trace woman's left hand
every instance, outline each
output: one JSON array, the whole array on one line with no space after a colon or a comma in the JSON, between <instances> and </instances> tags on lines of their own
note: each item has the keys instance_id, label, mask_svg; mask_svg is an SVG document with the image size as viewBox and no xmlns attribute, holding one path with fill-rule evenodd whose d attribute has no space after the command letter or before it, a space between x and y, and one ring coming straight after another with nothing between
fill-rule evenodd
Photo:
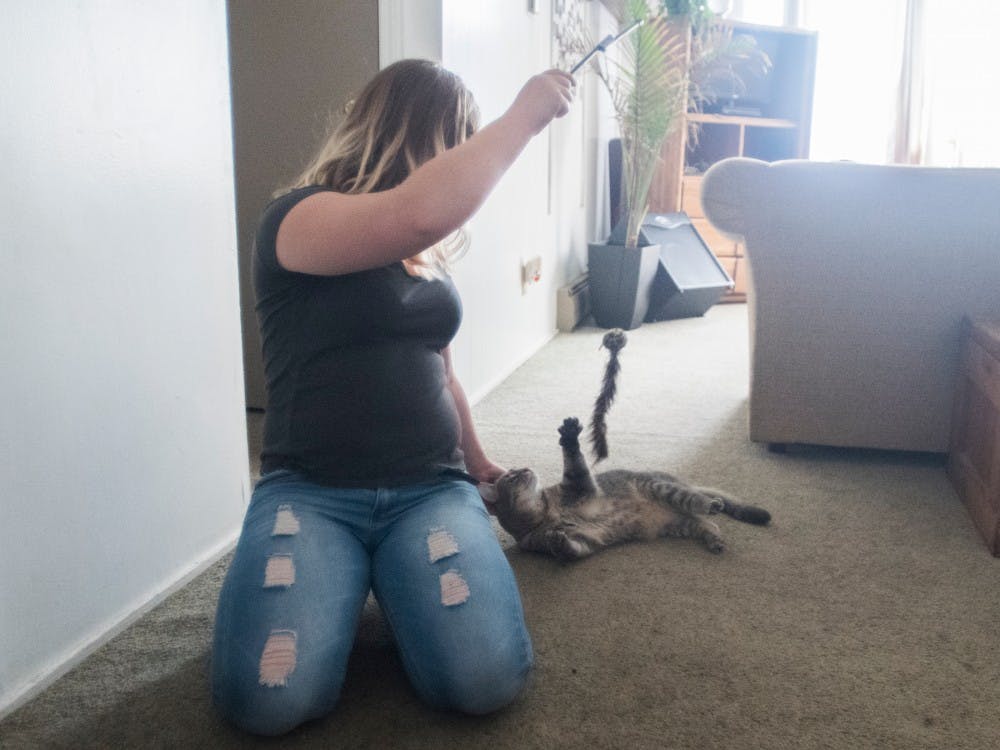
<instances>
[{"instance_id":1,"label":"woman's left hand","mask_svg":"<svg viewBox=\"0 0 1000 750\"><path fill-rule=\"evenodd\" d=\"M481 483L493 484L502 475L506 472L506 469L494 463L487 458L483 457L480 461L473 463L468 463L467 468L468 472Z\"/></svg>"},{"instance_id":2,"label":"woman's left hand","mask_svg":"<svg viewBox=\"0 0 1000 750\"><path fill-rule=\"evenodd\" d=\"M494 484L499 477L506 473L506 469L494 463L484 456L479 462L467 462L467 469L470 474L477 479L479 483L477 487L487 512L494 516L493 504L496 500Z\"/></svg>"}]
</instances>

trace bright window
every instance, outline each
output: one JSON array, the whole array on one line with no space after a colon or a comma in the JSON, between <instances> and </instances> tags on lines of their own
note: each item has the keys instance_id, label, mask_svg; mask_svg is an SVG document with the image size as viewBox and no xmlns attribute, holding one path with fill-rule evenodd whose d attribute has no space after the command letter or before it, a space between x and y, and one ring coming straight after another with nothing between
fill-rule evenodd
<instances>
[{"instance_id":1,"label":"bright window","mask_svg":"<svg viewBox=\"0 0 1000 750\"><path fill-rule=\"evenodd\" d=\"M996 34L1000 27L1000 8L994 0L966 0L958 5L951 0L926 0L926 52L925 56L926 78L925 99L929 114L925 139L926 160L932 164L947 166L981 166L1000 167L1000 51Z\"/></svg>"},{"instance_id":2,"label":"bright window","mask_svg":"<svg viewBox=\"0 0 1000 750\"><path fill-rule=\"evenodd\" d=\"M891 162L897 122L910 122L910 151L920 155L922 163L944 166L1000 166L1000 47L996 35L1000 25L1000 4L993 0L908 0L917 16L916 33L911 40L916 58L914 111L898 112L906 26L907 0L731 0L730 17L755 23L781 24L786 16L797 16L801 26L819 32L812 124L810 158L818 160L849 160L874 163Z\"/></svg>"},{"instance_id":3,"label":"bright window","mask_svg":"<svg viewBox=\"0 0 1000 750\"><path fill-rule=\"evenodd\" d=\"M751 23L778 26L783 25L785 18L785 0L733 0L730 6L729 17Z\"/></svg>"},{"instance_id":4,"label":"bright window","mask_svg":"<svg viewBox=\"0 0 1000 750\"><path fill-rule=\"evenodd\" d=\"M896 120L896 104L901 66L905 23L905 0L840 0L836 3L814 0L804 4L802 26L819 31L810 158L817 160L847 160L884 164L890 157Z\"/></svg>"}]
</instances>

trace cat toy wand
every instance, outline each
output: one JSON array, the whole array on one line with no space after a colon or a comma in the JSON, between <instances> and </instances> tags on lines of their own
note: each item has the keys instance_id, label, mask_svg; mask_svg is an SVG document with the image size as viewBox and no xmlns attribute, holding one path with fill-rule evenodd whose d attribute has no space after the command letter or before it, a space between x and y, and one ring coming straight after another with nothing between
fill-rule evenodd
<instances>
[{"instance_id":1,"label":"cat toy wand","mask_svg":"<svg viewBox=\"0 0 1000 750\"><path fill-rule=\"evenodd\" d=\"M605 53L612 46L644 23L644 19L639 19L634 22L625 29L616 35L609 35L604 38L580 60L570 69L569 74L573 75L579 70L592 58L600 52Z\"/></svg>"}]
</instances>

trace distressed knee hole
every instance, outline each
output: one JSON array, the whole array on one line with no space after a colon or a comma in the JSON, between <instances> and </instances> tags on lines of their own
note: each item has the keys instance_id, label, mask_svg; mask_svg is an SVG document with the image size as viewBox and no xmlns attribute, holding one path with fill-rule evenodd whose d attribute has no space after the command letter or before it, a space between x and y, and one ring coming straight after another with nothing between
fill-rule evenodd
<instances>
[{"instance_id":1,"label":"distressed knee hole","mask_svg":"<svg viewBox=\"0 0 1000 750\"><path fill-rule=\"evenodd\" d=\"M272 532L272 536L291 536L299 533L300 529L299 521L293 512L291 505L285 504L278 507L276 515L275 522Z\"/></svg>"},{"instance_id":2,"label":"distressed knee hole","mask_svg":"<svg viewBox=\"0 0 1000 750\"><path fill-rule=\"evenodd\" d=\"M274 587L288 587L295 583L295 571L294 562L291 554L277 554L269 557L266 564L264 586L265 588Z\"/></svg>"},{"instance_id":3,"label":"distressed knee hole","mask_svg":"<svg viewBox=\"0 0 1000 750\"><path fill-rule=\"evenodd\" d=\"M463 603L468 600L470 593L468 585L464 578L456 570L450 570L440 576L441 602L444 606L455 606Z\"/></svg>"},{"instance_id":4,"label":"distressed knee hole","mask_svg":"<svg viewBox=\"0 0 1000 750\"><path fill-rule=\"evenodd\" d=\"M259 673L259 681L261 685L269 687L287 686L288 677L295 670L297 657L297 636L295 631L289 630L273 630L270 634L260 658Z\"/></svg>"},{"instance_id":5,"label":"distressed knee hole","mask_svg":"<svg viewBox=\"0 0 1000 750\"><path fill-rule=\"evenodd\" d=\"M433 563L459 553L459 548L456 540L446 529L432 529L427 539L429 561Z\"/></svg>"}]
</instances>

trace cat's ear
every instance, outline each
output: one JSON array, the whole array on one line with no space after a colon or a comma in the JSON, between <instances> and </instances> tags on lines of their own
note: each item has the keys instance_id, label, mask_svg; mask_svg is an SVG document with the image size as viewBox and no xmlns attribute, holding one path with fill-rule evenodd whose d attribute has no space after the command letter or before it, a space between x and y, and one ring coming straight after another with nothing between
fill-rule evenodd
<instances>
[{"instance_id":1,"label":"cat's ear","mask_svg":"<svg viewBox=\"0 0 1000 750\"><path fill-rule=\"evenodd\" d=\"M495 484L482 482L477 484L477 488L482 498L488 509L492 507L497 502L497 492Z\"/></svg>"}]
</instances>

